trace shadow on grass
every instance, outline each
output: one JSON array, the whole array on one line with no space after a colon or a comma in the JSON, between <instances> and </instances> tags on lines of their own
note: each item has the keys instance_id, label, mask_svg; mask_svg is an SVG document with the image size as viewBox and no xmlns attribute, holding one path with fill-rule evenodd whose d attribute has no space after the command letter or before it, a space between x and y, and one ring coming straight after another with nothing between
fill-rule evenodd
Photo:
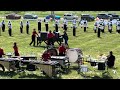
<instances>
[{"instance_id":1,"label":"shadow on grass","mask_svg":"<svg viewBox=\"0 0 120 90\"><path fill-rule=\"evenodd\" d=\"M45 76L41 76L34 74L23 74L18 77L20 78L29 78L42 79L52 79L49 77Z\"/></svg>"},{"instance_id":2,"label":"shadow on grass","mask_svg":"<svg viewBox=\"0 0 120 90\"><path fill-rule=\"evenodd\" d=\"M31 73L32 74L26 74L26 72L22 72L24 73L19 74L19 78L24 79L24 78L37 79L60 79L62 77L53 77L55 78L51 77L50 77L46 75L41 74L39 75Z\"/></svg>"},{"instance_id":3,"label":"shadow on grass","mask_svg":"<svg viewBox=\"0 0 120 90\"><path fill-rule=\"evenodd\" d=\"M110 74L109 72L105 72L101 74L103 75L100 77L99 75L89 76L82 73L79 74L84 78L93 79L113 79L113 78Z\"/></svg>"},{"instance_id":4,"label":"shadow on grass","mask_svg":"<svg viewBox=\"0 0 120 90\"><path fill-rule=\"evenodd\" d=\"M16 75L18 74L15 72L10 71L12 72L2 72L1 70L0 75L1 76L3 76L12 77Z\"/></svg>"}]
</instances>

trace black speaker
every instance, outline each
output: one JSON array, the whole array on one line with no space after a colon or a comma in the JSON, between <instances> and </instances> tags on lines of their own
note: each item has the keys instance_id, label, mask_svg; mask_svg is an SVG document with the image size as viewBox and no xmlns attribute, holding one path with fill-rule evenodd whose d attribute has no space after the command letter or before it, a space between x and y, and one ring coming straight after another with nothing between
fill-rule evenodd
<instances>
[{"instance_id":1,"label":"black speaker","mask_svg":"<svg viewBox=\"0 0 120 90\"><path fill-rule=\"evenodd\" d=\"M105 70L105 63L98 63L98 70Z\"/></svg>"}]
</instances>

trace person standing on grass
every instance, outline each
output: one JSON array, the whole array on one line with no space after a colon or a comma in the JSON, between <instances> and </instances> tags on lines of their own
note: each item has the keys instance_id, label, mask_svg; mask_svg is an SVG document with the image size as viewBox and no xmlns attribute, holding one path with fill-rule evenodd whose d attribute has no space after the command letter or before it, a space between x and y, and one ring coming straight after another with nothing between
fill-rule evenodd
<instances>
[{"instance_id":1,"label":"person standing on grass","mask_svg":"<svg viewBox=\"0 0 120 90\"><path fill-rule=\"evenodd\" d=\"M65 45L69 46L68 45L68 36L66 32L67 31L62 32L65 34L62 35L65 42Z\"/></svg>"},{"instance_id":2,"label":"person standing on grass","mask_svg":"<svg viewBox=\"0 0 120 90\"><path fill-rule=\"evenodd\" d=\"M5 32L5 21L3 19L2 24L2 31Z\"/></svg>"},{"instance_id":3,"label":"person standing on grass","mask_svg":"<svg viewBox=\"0 0 120 90\"><path fill-rule=\"evenodd\" d=\"M108 24L108 32L112 33L112 21L109 21Z\"/></svg>"},{"instance_id":4,"label":"person standing on grass","mask_svg":"<svg viewBox=\"0 0 120 90\"><path fill-rule=\"evenodd\" d=\"M13 47L15 56L20 56L18 51L18 47L16 42L14 42L14 46Z\"/></svg>"},{"instance_id":5,"label":"person standing on grass","mask_svg":"<svg viewBox=\"0 0 120 90\"><path fill-rule=\"evenodd\" d=\"M49 28L48 24L48 20L45 20L45 23L46 31L47 33Z\"/></svg>"},{"instance_id":6,"label":"person standing on grass","mask_svg":"<svg viewBox=\"0 0 120 90\"><path fill-rule=\"evenodd\" d=\"M41 26L42 20L40 20L42 19L38 20L38 31L41 31Z\"/></svg>"},{"instance_id":7,"label":"person standing on grass","mask_svg":"<svg viewBox=\"0 0 120 90\"><path fill-rule=\"evenodd\" d=\"M8 30L9 36L12 36L12 25L10 21L8 23Z\"/></svg>"},{"instance_id":8,"label":"person standing on grass","mask_svg":"<svg viewBox=\"0 0 120 90\"><path fill-rule=\"evenodd\" d=\"M98 28L97 25L98 27L98 23L96 21L94 24L94 33L96 33Z\"/></svg>"},{"instance_id":9,"label":"person standing on grass","mask_svg":"<svg viewBox=\"0 0 120 90\"><path fill-rule=\"evenodd\" d=\"M23 33L23 21L21 21L20 24L20 33Z\"/></svg>"},{"instance_id":10,"label":"person standing on grass","mask_svg":"<svg viewBox=\"0 0 120 90\"><path fill-rule=\"evenodd\" d=\"M35 41L36 35L38 35L35 28L34 30L33 28L32 36L32 40L30 44L29 43L30 47L33 42L33 46L35 46Z\"/></svg>"},{"instance_id":11,"label":"person standing on grass","mask_svg":"<svg viewBox=\"0 0 120 90\"><path fill-rule=\"evenodd\" d=\"M116 27L117 34L118 33L120 33L120 22L118 20Z\"/></svg>"},{"instance_id":12,"label":"person standing on grass","mask_svg":"<svg viewBox=\"0 0 120 90\"><path fill-rule=\"evenodd\" d=\"M55 22L55 31L58 32L58 24L59 24L57 19Z\"/></svg>"},{"instance_id":13,"label":"person standing on grass","mask_svg":"<svg viewBox=\"0 0 120 90\"><path fill-rule=\"evenodd\" d=\"M110 66L110 68L114 67L115 60L115 56L114 56L112 51L110 51L108 56L107 57L107 64L109 68Z\"/></svg>"},{"instance_id":14,"label":"person standing on grass","mask_svg":"<svg viewBox=\"0 0 120 90\"><path fill-rule=\"evenodd\" d=\"M26 23L26 33L29 34L29 24L30 24L28 20Z\"/></svg>"},{"instance_id":15,"label":"person standing on grass","mask_svg":"<svg viewBox=\"0 0 120 90\"><path fill-rule=\"evenodd\" d=\"M84 30L84 32L86 32L87 24L87 20L84 20L83 24Z\"/></svg>"},{"instance_id":16,"label":"person standing on grass","mask_svg":"<svg viewBox=\"0 0 120 90\"><path fill-rule=\"evenodd\" d=\"M98 28L97 37L101 38L100 37L101 27L99 24Z\"/></svg>"}]
</instances>

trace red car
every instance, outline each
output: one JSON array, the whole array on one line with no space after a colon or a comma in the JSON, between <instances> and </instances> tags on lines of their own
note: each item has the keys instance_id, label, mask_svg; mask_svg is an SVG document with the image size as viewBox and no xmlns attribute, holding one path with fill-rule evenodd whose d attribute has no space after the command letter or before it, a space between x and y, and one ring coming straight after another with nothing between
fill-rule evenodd
<instances>
[{"instance_id":1,"label":"red car","mask_svg":"<svg viewBox=\"0 0 120 90\"><path fill-rule=\"evenodd\" d=\"M8 14L6 17L6 19L21 19L21 15L20 15L13 13L12 14Z\"/></svg>"}]
</instances>

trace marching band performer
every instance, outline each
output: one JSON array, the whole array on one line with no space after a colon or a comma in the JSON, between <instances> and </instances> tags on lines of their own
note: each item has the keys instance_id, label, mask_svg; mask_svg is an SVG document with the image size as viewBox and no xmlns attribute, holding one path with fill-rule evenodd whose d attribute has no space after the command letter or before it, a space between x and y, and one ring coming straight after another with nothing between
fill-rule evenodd
<instances>
[{"instance_id":1,"label":"marching band performer","mask_svg":"<svg viewBox=\"0 0 120 90\"><path fill-rule=\"evenodd\" d=\"M73 19L73 24L76 24L76 19Z\"/></svg>"},{"instance_id":2,"label":"marching band performer","mask_svg":"<svg viewBox=\"0 0 120 90\"><path fill-rule=\"evenodd\" d=\"M3 19L2 24L2 30L4 33L5 29L5 21Z\"/></svg>"},{"instance_id":3,"label":"marching band performer","mask_svg":"<svg viewBox=\"0 0 120 90\"><path fill-rule=\"evenodd\" d=\"M76 24L74 24L73 27L73 36L76 36Z\"/></svg>"},{"instance_id":4,"label":"marching band performer","mask_svg":"<svg viewBox=\"0 0 120 90\"><path fill-rule=\"evenodd\" d=\"M29 34L29 24L30 24L28 20L26 23L26 33Z\"/></svg>"},{"instance_id":5,"label":"marching band performer","mask_svg":"<svg viewBox=\"0 0 120 90\"><path fill-rule=\"evenodd\" d=\"M101 31L103 34L104 32L105 26L104 21L102 18L99 23L100 23Z\"/></svg>"},{"instance_id":6,"label":"marching band performer","mask_svg":"<svg viewBox=\"0 0 120 90\"><path fill-rule=\"evenodd\" d=\"M84 20L83 24L84 30L84 32L86 32L87 24L87 20Z\"/></svg>"},{"instance_id":7,"label":"marching band performer","mask_svg":"<svg viewBox=\"0 0 120 90\"><path fill-rule=\"evenodd\" d=\"M41 31L41 26L42 20L40 20L42 19L38 20L38 31Z\"/></svg>"},{"instance_id":8,"label":"marching band performer","mask_svg":"<svg viewBox=\"0 0 120 90\"><path fill-rule=\"evenodd\" d=\"M20 32L23 33L23 21L21 21L20 24Z\"/></svg>"},{"instance_id":9,"label":"marching band performer","mask_svg":"<svg viewBox=\"0 0 120 90\"><path fill-rule=\"evenodd\" d=\"M102 27L101 23L98 24L98 28L97 37L101 38L100 37L101 27Z\"/></svg>"},{"instance_id":10,"label":"marching band performer","mask_svg":"<svg viewBox=\"0 0 120 90\"><path fill-rule=\"evenodd\" d=\"M117 21L116 26L116 32L120 33L120 21Z\"/></svg>"},{"instance_id":11,"label":"marching band performer","mask_svg":"<svg viewBox=\"0 0 120 90\"><path fill-rule=\"evenodd\" d=\"M8 23L8 30L9 36L12 36L12 25L10 21Z\"/></svg>"},{"instance_id":12,"label":"marching band performer","mask_svg":"<svg viewBox=\"0 0 120 90\"><path fill-rule=\"evenodd\" d=\"M49 29L48 24L48 20L45 20L45 22L46 32L48 32L48 27Z\"/></svg>"},{"instance_id":13,"label":"marching band performer","mask_svg":"<svg viewBox=\"0 0 120 90\"><path fill-rule=\"evenodd\" d=\"M62 26L63 30L67 31L67 27L68 29L67 25L67 21L66 18L63 22L63 28Z\"/></svg>"},{"instance_id":14,"label":"marching band performer","mask_svg":"<svg viewBox=\"0 0 120 90\"><path fill-rule=\"evenodd\" d=\"M58 27L59 23L57 19L55 22L55 31L58 32Z\"/></svg>"},{"instance_id":15,"label":"marching band performer","mask_svg":"<svg viewBox=\"0 0 120 90\"><path fill-rule=\"evenodd\" d=\"M73 28L73 36L76 36L76 30L77 26L76 28L76 22L74 20L73 25L71 28Z\"/></svg>"},{"instance_id":16,"label":"marching band performer","mask_svg":"<svg viewBox=\"0 0 120 90\"><path fill-rule=\"evenodd\" d=\"M94 33L96 33L98 28L98 25L97 20L94 24Z\"/></svg>"},{"instance_id":17,"label":"marching band performer","mask_svg":"<svg viewBox=\"0 0 120 90\"><path fill-rule=\"evenodd\" d=\"M108 24L108 32L112 33L112 21L109 21Z\"/></svg>"}]
</instances>

